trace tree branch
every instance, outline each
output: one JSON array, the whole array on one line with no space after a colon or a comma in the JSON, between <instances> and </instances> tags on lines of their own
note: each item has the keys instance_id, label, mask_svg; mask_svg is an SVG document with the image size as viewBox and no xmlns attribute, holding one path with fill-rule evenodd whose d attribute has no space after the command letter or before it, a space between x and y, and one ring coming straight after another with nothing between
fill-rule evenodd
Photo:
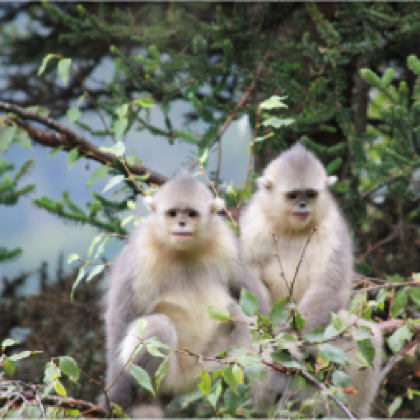
<instances>
[{"instance_id":1,"label":"tree branch","mask_svg":"<svg viewBox=\"0 0 420 420\"><path fill-rule=\"evenodd\" d=\"M64 409L73 410L75 409L80 410L83 415L90 417L108 418L109 414L107 411L96 405L87 401L74 399L75 398L57 396L45 395L44 396L40 395L36 387L29 384L23 383L20 381L6 381L13 385L19 384L19 388L27 388L21 390L17 389L12 391L0 390L0 403L5 403L13 399L13 405L20 405L25 402L34 403L38 403L42 411L42 405L57 407Z\"/></svg>"},{"instance_id":2,"label":"tree branch","mask_svg":"<svg viewBox=\"0 0 420 420\"><path fill-rule=\"evenodd\" d=\"M50 118L41 115L35 112L30 111L13 104L0 101L0 110L6 113L14 113L22 119L15 121L17 125L26 131L35 142L47 147L54 148L62 146L64 150L68 151L74 148L78 148L79 152L87 158L117 168L118 159L112 154L100 151L99 148L74 132L67 127ZM148 179L143 182L150 184L162 185L167 179L167 178L142 165L136 164L131 166L127 165L128 170L133 174L142 176L149 173L150 175ZM56 132L50 132L36 128L25 121L27 120L35 121L42 124Z\"/></svg>"},{"instance_id":3,"label":"tree branch","mask_svg":"<svg viewBox=\"0 0 420 420\"><path fill-rule=\"evenodd\" d=\"M243 95L240 100L235 107L233 113L227 117L225 122L219 131L216 137L211 141L207 147L209 149L218 141L220 140L223 134L226 130L232 121L237 115L236 111L244 105L247 99L251 92L255 89L257 81L264 67L265 62L270 54L267 53L264 57L264 59L259 65L253 81L251 85L246 89ZM190 170L193 170L197 164L199 160L197 157L190 165Z\"/></svg>"}]
</instances>

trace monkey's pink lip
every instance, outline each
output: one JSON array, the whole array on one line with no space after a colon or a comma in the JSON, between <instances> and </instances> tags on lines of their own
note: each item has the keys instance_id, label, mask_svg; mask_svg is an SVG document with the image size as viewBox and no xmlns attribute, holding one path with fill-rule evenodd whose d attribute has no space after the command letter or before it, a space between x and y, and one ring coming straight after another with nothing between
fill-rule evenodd
<instances>
[{"instance_id":1,"label":"monkey's pink lip","mask_svg":"<svg viewBox=\"0 0 420 420\"><path fill-rule=\"evenodd\" d=\"M192 239L193 235L189 233L173 233L172 236L175 241L180 242L186 242Z\"/></svg>"},{"instance_id":2,"label":"monkey's pink lip","mask_svg":"<svg viewBox=\"0 0 420 420\"><path fill-rule=\"evenodd\" d=\"M301 221L303 221L307 219L309 215L307 214L293 213L294 220L295 219Z\"/></svg>"}]
</instances>

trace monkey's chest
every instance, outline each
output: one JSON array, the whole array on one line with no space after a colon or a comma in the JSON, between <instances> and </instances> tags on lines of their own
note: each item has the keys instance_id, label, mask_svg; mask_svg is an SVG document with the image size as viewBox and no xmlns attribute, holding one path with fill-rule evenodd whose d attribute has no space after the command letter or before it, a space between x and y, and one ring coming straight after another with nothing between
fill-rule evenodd
<instances>
[{"instance_id":1,"label":"monkey's chest","mask_svg":"<svg viewBox=\"0 0 420 420\"><path fill-rule=\"evenodd\" d=\"M156 302L153 309L153 313L163 313L169 317L175 326L178 334L178 349L182 350L186 348L195 353L203 354L211 341L215 339L220 322L210 318L207 308L212 305L227 309L232 300L227 291L222 285L213 284L211 287L204 287L197 290L182 290L180 289L172 290L162 294Z\"/></svg>"},{"instance_id":2,"label":"monkey's chest","mask_svg":"<svg viewBox=\"0 0 420 420\"><path fill-rule=\"evenodd\" d=\"M300 241L281 244L278 249L278 258L274 255L262 269L262 279L265 285L269 290L271 298L271 305L281 298L289 296L289 291L293 282L293 297L299 302L311 284L320 281L322 276L321 273L325 257L322 253L308 247L302 256L302 253L305 243Z\"/></svg>"}]
</instances>

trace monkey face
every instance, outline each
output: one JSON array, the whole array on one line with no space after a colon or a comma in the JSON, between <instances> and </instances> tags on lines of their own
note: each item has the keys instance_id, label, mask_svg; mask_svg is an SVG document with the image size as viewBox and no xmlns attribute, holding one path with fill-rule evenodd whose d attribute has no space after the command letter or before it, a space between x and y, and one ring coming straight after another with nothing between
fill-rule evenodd
<instances>
[{"instance_id":1,"label":"monkey face","mask_svg":"<svg viewBox=\"0 0 420 420\"><path fill-rule=\"evenodd\" d=\"M292 226L297 229L301 229L306 228L315 217L314 213L318 206L319 192L314 189L296 189L285 192L283 198L286 212L289 220Z\"/></svg>"},{"instance_id":2,"label":"monkey face","mask_svg":"<svg viewBox=\"0 0 420 420\"><path fill-rule=\"evenodd\" d=\"M183 247L189 243L194 242L194 238L196 237L199 230L199 226L201 221L201 216L199 212L192 208L171 208L165 212L165 219L168 232L170 236L170 243Z\"/></svg>"}]
</instances>

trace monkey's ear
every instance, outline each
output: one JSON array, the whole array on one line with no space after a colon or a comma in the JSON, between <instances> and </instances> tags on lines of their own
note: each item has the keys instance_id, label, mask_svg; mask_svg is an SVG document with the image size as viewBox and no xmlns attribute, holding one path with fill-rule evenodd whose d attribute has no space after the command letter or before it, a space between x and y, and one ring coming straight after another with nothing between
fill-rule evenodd
<instances>
[{"instance_id":1,"label":"monkey's ear","mask_svg":"<svg viewBox=\"0 0 420 420\"><path fill-rule=\"evenodd\" d=\"M211 213L217 212L223 210L225 207L225 202L223 199L219 198L215 198L212 203L210 209Z\"/></svg>"},{"instance_id":2,"label":"monkey's ear","mask_svg":"<svg viewBox=\"0 0 420 420\"><path fill-rule=\"evenodd\" d=\"M268 190L271 190L273 186L273 182L264 177L261 177L256 180L257 187L261 189L264 188Z\"/></svg>"},{"instance_id":3,"label":"monkey's ear","mask_svg":"<svg viewBox=\"0 0 420 420\"><path fill-rule=\"evenodd\" d=\"M156 209L155 201L153 197L151 196L145 196L143 199L143 201L146 207L150 212L154 212Z\"/></svg>"},{"instance_id":4,"label":"monkey's ear","mask_svg":"<svg viewBox=\"0 0 420 420\"><path fill-rule=\"evenodd\" d=\"M327 185L330 186L334 185L337 182L338 178L338 177L334 175L327 177Z\"/></svg>"}]
</instances>

